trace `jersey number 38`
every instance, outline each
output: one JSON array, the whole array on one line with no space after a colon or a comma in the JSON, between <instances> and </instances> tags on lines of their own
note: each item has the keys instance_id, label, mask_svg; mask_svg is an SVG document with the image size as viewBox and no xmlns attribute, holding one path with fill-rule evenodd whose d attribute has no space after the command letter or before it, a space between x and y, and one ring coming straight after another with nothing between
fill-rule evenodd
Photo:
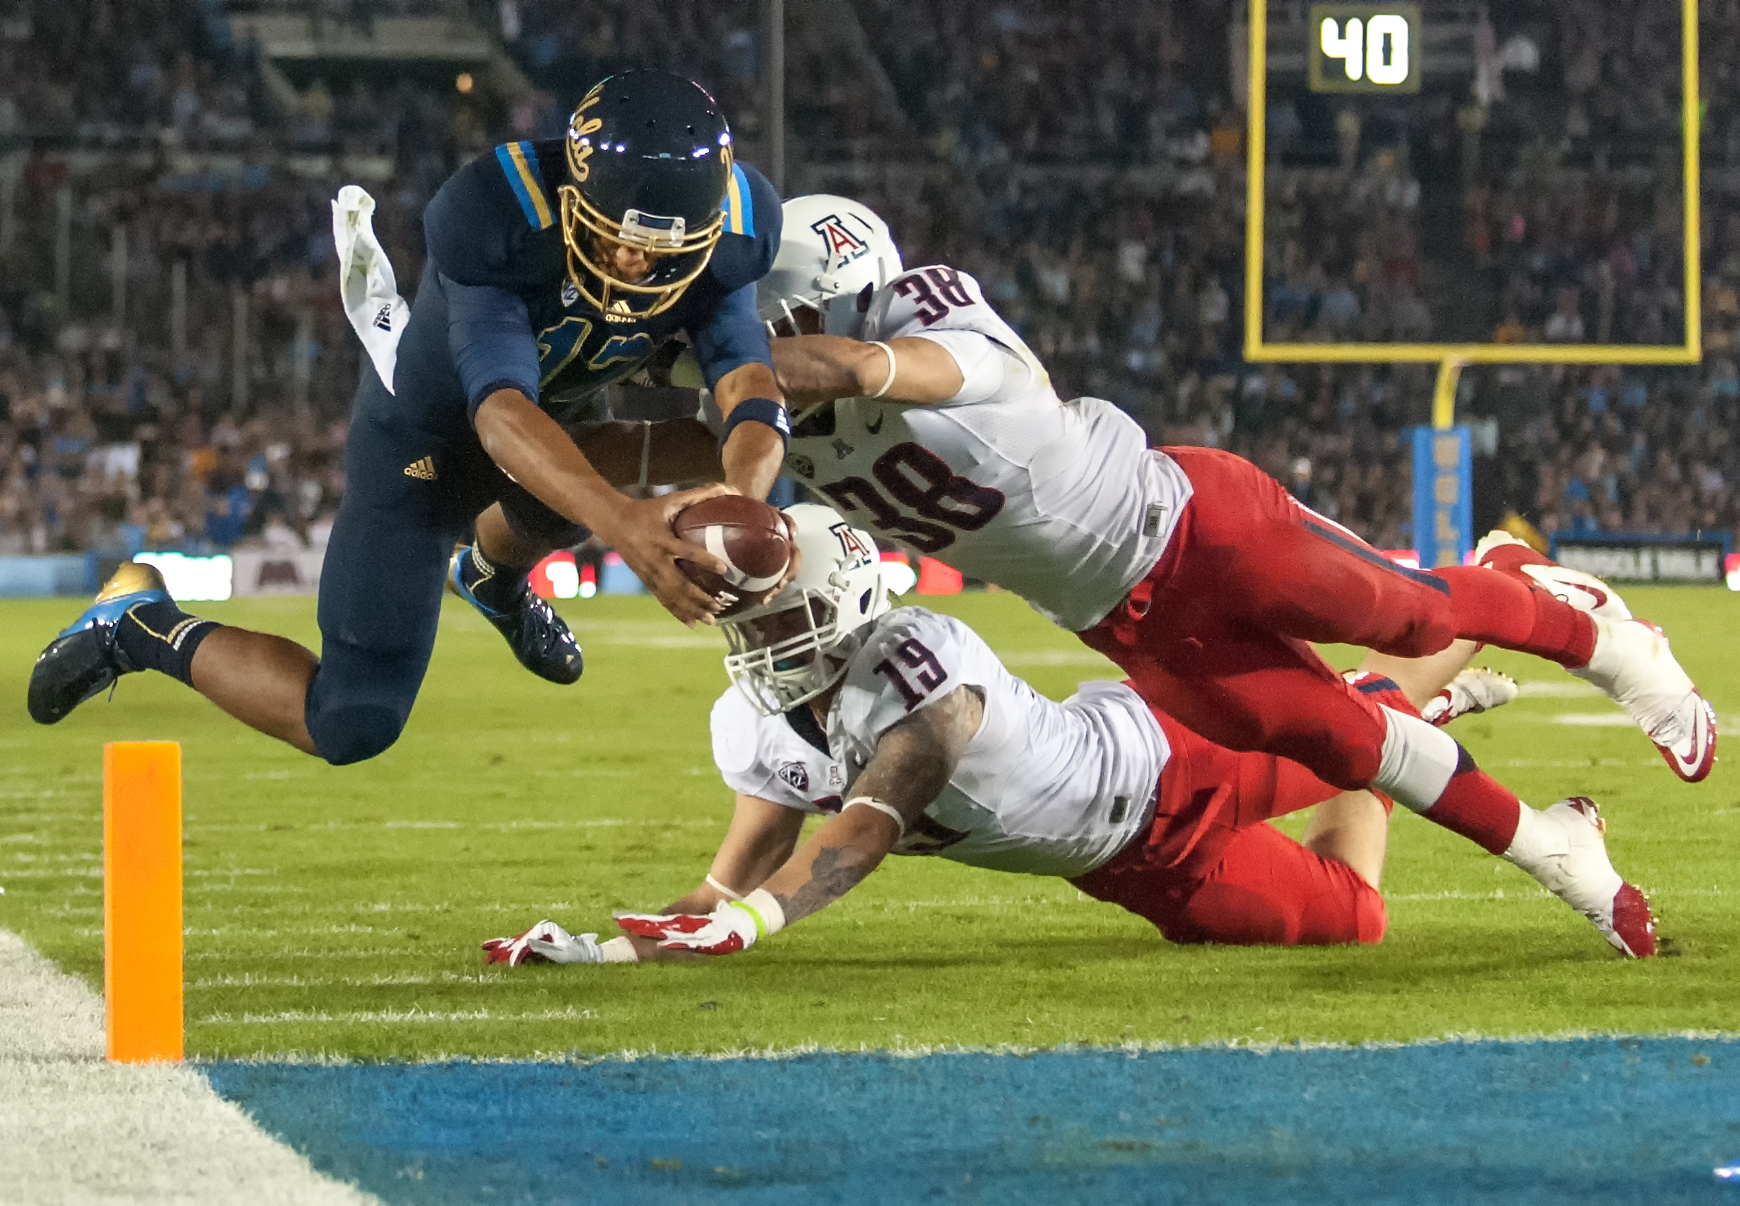
<instances>
[{"instance_id":1,"label":"jersey number 38","mask_svg":"<svg viewBox=\"0 0 1740 1206\"><path fill-rule=\"evenodd\" d=\"M933 554L952 545L960 531L979 531L1001 512L1006 498L1001 492L957 475L945 461L916 443L904 443L890 448L871 465L875 482L856 476L818 486L845 512L869 511L870 526L902 539L924 553Z\"/></svg>"}]
</instances>

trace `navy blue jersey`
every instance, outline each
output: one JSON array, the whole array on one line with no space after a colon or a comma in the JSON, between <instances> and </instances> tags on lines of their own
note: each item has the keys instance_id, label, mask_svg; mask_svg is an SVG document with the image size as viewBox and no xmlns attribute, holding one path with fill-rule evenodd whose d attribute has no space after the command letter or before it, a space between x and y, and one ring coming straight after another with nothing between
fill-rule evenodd
<instances>
[{"instance_id":1,"label":"navy blue jersey","mask_svg":"<svg viewBox=\"0 0 1740 1206\"><path fill-rule=\"evenodd\" d=\"M607 321L579 295L568 278L556 189L567 177L563 139L504 144L454 173L429 204L424 219L429 261L413 312L437 304L442 308L452 371L460 383L466 419L496 388L516 387L560 421L589 396L636 371L666 339L682 330L690 337L709 387L744 363L772 364L766 331L756 315L755 283L769 270L779 246L781 204L771 185L755 169L736 164L725 201L726 226L706 269L671 308L649 318ZM429 416L434 426L445 427L447 416ZM429 352L431 339L414 341Z\"/></svg>"}]
</instances>

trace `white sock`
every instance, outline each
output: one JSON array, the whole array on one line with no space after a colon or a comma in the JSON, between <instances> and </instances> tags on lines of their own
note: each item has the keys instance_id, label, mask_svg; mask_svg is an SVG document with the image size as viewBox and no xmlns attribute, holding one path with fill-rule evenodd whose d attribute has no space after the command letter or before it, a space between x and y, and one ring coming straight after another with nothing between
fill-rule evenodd
<instances>
[{"instance_id":1,"label":"white sock","mask_svg":"<svg viewBox=\"0 0 1740 1206\"><path fill-rule=\"evenodd\" d=\"M1455 773L1461 758L1461 749L1455 740L1438 728L1420 719L1387 707L1381 707L1387 723L1379 772L1373 785L1412 811L1424 813L1437 803Z\"/></svg>"},{"instance_id":2,"label":"white sock","mask_svg":"<svg viewBox=\"0 0 1740 1206\"><path fill-rule=\"evenodd\" d=\"M1569 841L1564 829L1548 820L1538 811L1523 803L1520 810L1516 832L1510 845L1501 856L1539 879L1551 860L1569 853Z\"/></svg>"}]
</instances>

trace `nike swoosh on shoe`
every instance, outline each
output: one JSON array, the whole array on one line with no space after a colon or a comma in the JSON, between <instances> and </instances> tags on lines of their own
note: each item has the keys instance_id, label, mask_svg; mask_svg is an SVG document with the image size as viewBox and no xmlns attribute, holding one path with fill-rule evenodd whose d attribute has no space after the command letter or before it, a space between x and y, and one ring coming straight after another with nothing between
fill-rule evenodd
<instances>
[{"instance_id":1,"label":"nike swoosh on shoe","mask_svg":"<svg viewBox=\"0 0 1740 1206\"><path fill-rule=\"evenodd\" d=\"M1713 706L1699 695L1696 699L1693 723L1679 742L1665 742L1652 739L1670 767L1679 777L1688 782L1700 782L1710 774L1716 759L1717 724Z\"/></svg>"}]
</instances>

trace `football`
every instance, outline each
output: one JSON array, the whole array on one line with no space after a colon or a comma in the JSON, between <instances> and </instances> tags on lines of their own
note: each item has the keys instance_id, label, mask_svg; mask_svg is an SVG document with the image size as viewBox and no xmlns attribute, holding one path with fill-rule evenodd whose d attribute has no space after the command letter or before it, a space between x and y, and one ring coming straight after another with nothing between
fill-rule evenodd
<instances>
[{"instance_id":1,"label":"football","mask_svg":"<svg viewBox=\"0 0 1740 1206\"><path fill-rule=\"evenodd\" d=\"M726 599L728 610L754 606L765 600L784 575L792 552L784 520L776 509L761 501L738 495L721 495L696 504L679 513L672 525L676 535L707 549L729 566L724 578L688 561L677 561L685 574L708 594Z\"/></svg>"}]
</instances>

